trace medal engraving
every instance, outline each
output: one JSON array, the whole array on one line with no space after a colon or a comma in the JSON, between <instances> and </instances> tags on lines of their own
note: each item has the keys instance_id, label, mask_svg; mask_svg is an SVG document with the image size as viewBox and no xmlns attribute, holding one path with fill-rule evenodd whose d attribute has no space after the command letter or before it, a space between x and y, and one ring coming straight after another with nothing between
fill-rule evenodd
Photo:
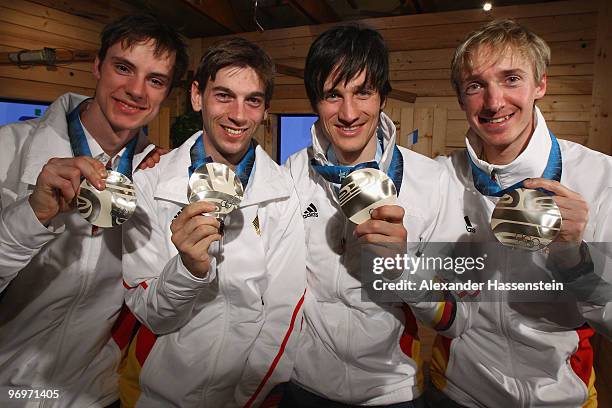
<instances>
[{"instance_id":1,"label":"medal engraving","mask_svg":"<svg viewBox=\"0 0 612 408\"><path fill-rule=\"evenodd\" d=\"M205 200L215 205L216 209L209 214L218 218L228 214L239 206L244 194L243 188L239 178L229 166L219 163L208 163L201 166L194 171L189 180L188 187L188 199L190 203L201 201Z\"/></svg>"},{"instance_id":2,"label":"medal engraving","mask_svg":"<svg viewBox=\"0 0 612 408\"><path fill-rule=\"evenodd\" d=\"M384 205L397 205L397 194L395 186L390 178L383 172L379 170L370 168L363 168L353 172L343 179L339 193L339 203L344 214L355 224L360 224L371 218L370 215L373 210Z\"/></svg>"},{"instance_id":3,"label":"medal engraving","mask_svg":"<svg viewBox=\"0 0 612 408\"><path fill-rule=\"evenodd\" d=\"M502 244L513 247L533 251L541 250L556 238L560 231L562 220L560 211L552 197L538 190L522 189L517 189L506 194L499 200L492 214L491 227L495 236Z\"/></svg>"},{"instance_id":4,"label":"medal engraving","mask_svg":"<svg viewBox=\"0 0 612 408\"><path fill-rule=\"evenodd\" d=\"M104 190L100 191L90 184L86 179L82 181L79 194L77 198L77 208L81 216L93 225L103 228L110 228L123 223L132 216L136 208L136 198L132 182L124 175L118 172L112 171L107 171L106 186Z\"/></svg>"}]
</instances>

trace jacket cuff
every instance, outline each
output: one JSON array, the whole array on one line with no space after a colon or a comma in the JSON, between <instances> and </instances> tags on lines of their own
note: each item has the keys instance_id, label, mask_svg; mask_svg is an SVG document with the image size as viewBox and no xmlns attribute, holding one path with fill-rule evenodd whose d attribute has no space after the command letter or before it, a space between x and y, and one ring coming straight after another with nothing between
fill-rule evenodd
<instances>
[{"instance_id":1,"label":"jacket cuff","mask_svg":"<svg viewBox=\"0 0 612 408\"><path fill-rule=\"evenodd\" d=\"M216 260L211 257L211 267L206 277L202 278L195 277L184 265L181 259L180 255L176 255L164 270L161 277L164 289L167 293L172 293L174 298L190 298L196 296L202 288L213 282L216 277Z\"/></svg>"},{"instance_id":2,"label":"jacket cuff","mask_svg":"<svg viewBox=\"0 0 612 408\"><path fill-rule=\"evenodd\" d=\"M30 205L28 199L28 195L9 205L2 209L0 216L0 236L2 240L11 244L34 250L39 248L60 234L65 230L65 224L60 219L61 217L55 217L48 228L41 224Z\"/></svg>"}]
</instances>

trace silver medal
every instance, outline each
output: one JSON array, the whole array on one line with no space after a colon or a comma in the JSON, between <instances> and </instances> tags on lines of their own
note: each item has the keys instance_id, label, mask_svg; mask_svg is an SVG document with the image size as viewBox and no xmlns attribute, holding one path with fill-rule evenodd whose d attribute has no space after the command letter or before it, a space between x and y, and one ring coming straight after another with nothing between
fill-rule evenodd
<instances>
[{"instance_id":1,"label":"silver medal","mask_svg":"<svg viewBox=\"0 0 612 408\"><path fill-rule=\"evenodd\" d=\"M496 205L491 218L491 227L495 236L502 244L513 247L532 251L536 251L544 248L557 237L560 231L562 221L561 212L551 196L541 191L521 188L505 194Z\"/></svg>"},{"instance_id":2,"label":"silver medal","mask_svg":"<svg viewBox=\"0 0 612 408\"><path fill-rule=\"evenodd\" d=\"M206 201L216 205L216 210L208 214L219 218L228 214L239 206L244 194L243 187L240 180L233 170L227 165L220 163L208 163L201 166L194 171L190 177L188 185L188 201L192 203L200 201Z\"/></svg>"},{"instance_id":3,"label":"silver medal","mask_svg":"<svg viewBox=\"0 0 612 408\"><path fill-rule=\"evenodd\" d=\"M371 218L370 214L376 208L386 205L397 205L397 192L393 181L383 172L379 170L370 168L363 168L353 172L343 179L339 193L339 203L344 214L355 224L360 224Z\"/></svg>"},{"instance_id":4,"label":"silver medal","mask_svg":"<svg viewBox=\"0 0 612 408\"><path fill-rule=\"evenodd\" d=\"M77 200L77 208L81 216L87 220L91 224L101 228L110 228L123 223L132 216L135 211L137 204L134 188L131 180L127 177L119 172L107 170L107 176L105 180L106 186L104 190L100 191L90 184L88 180L83 180L80 186L80 190Z\"/></svg>"}]
</instances>

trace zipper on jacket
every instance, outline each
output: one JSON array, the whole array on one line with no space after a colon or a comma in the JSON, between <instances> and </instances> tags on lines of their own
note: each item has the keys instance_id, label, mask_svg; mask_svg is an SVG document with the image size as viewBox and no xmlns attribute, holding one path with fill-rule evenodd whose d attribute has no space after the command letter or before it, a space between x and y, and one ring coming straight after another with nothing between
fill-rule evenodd
<instances>
[{"instance_id":1,"label":"zipper on jacket","mask_svg":"<svg viewBox=\"0 0 612 408\"><path fill-rule=\"evenodd\" d=\"M351 380L350 366L348 361L351 357L351 341L352 329L351 331L352 316L350 307L344 306L346 314L347 327L346 346L343 355L345 374L347 381L347 387L349 400L353 400L353 391L351 385L352 381ZM348 225L349 221L345 219L343 224L342 237L341 239L342 251L337 271L338 276L337 279L337 293L338 299L341 299L341 294L342 290L341 279L343 273L348 273L348 268L344 271L340 271L341 267L344 263L346 256L348 238L347 237Z\"/></svg>"},{"instance_id":2,"label":"zipper on jacket","mask_svg":"<svg viewBox=\"0 0 612 408\"><path fill-rule=\"evenodd\" d=\"M202 392L202 400L205 407L212 406L207 402L208 394L207 396L211 383L211 379L215 378L215 373L217 370L222 348L225 342L227 330L229 311L229 303L221 281L221 272L220 263L216 263L216 272L219 288L219 293L222 298L224 306L223 319L223 328L221 337L219 341L219 345L216 348L215 357L210 374L207 380L208 385L204 385ZM223 243L225 235L223 234L219 242L218 259L221 259L223 255Z\"/></svg>"},{"instance_id":3,"label":"zipper on jacket","mask_svg":"<svg viewBox=\"0 0 612 408\"><path fill-rule=\"evenodd\" d=\"M68 310L62 322L62 327L55 355L58 356L62 356L62 348L71 317L74 310L83 296L86 290L89 278L89 273L86 273L80 276L79 274L81 285L78 293ZM101 247L101 242L103 234L101 234L96 237L88 237L82 241L86 244L83 252L87 254L79 265L79 271L88 271L87 265L89 262L90 254L94 239L96 239L99 247ZM42 408L51 406L58 401L51 399L47 400L43 399L39 406ZM57 358L51 373L50 378L55 378L58 368Z\"/></svg>"},{"instance_id":4,"label":"zipper on jacket","mask_svg":"<svg viewBox=\"0 0 612 408\"><path fill-rule=\"evenodd\" d=\"M512 339L509 335L509 332L506 325L506 318L504 314L504 307L507 303L507 293L502 290L502 297L498 305L500 320L500 327L508 345L510 365L512 373L512 377L517 387L519 407L528 407L527 394L524 389L521 381L516 374L516 369L513 356L516 355ZM504 271L508 271L508 257L504 256Z\"/></svg>"},{"instance_id":5,"label":"zipper on jacket","mask_svg":"<svg viewBox=\"0 0 612 408\"><path fill-rule=\"evenodd\" d=\"M344 263L345 256L347 243L346 237L347 231L347 220L345 219L343 224L342 237L340 242L341 248L340 261L336 270L336 285L335 290L337 299L342 299L342 293L341 280L342 276L341 267Z\"/></svg>"}]
</instances>

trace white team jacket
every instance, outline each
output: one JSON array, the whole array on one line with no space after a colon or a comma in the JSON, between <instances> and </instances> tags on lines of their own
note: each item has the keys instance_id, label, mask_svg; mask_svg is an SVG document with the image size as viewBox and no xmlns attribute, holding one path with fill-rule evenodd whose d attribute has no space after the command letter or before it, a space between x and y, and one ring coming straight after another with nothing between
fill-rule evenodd
<instances>
[{"instance_id":1,"label":"white team jacket","mask_svg":"<svg viewBox=\"0 0 612 408\"><path fill-rule=\"evenodd\" d=\"M124 230L124 278L127 285L135 288L128 291L126 302L139 320L159 335L142 369L140 376L141 393L137 407L212 407L257 406L274 386L290 379L301 322L301 308L306 285L302 220L294 187L289 177L257 145L255 163L241 206L225 218L224 235L221 244L211 246L210 253L214 258L216 267L205 279L195 278L183 265L171 240L170 225L177 212L187 204L187 186L191 147L201 132L197 132L178 149L164 156L156 168L135 174L138 197L138 211Z\"/></svg>"},{"instance_id":2,"label":"white team jacket","mask_svg":"<svg viewBox=\"0 0 612 408\"><path fill-rule=\"evenodd\" d=\"M507 301L508 294L497 292L499 297L493 302L480 302L478 312L472 314L467 330L461 337L437 342L432 367L434 384L457 402L469 407L585 407L592 388L592 357L587 338L591 329L574 330L587 323L610 337L612 330L612 304L598 306L576 303L546 303L512 304ZM569 141L559 140L562 156L562 173L561 184L582 195L590 206L589 222L584 235L585 242L612 242L612 158ZM464 212L470 219L475 232L467 233L460 239L469 242L497 242L488 224L497 198L483 196L474 187L470 167L464 150L454 152L449 158L438 158L452 171L452 181L458 190L457 197ZM537 126L528 146L514 162L504 166L494 166L477 159L477 138L470 135L467 141L473 161L488 174L494 167L501 186L505 188L527 177L540 177L546 164L551 145L548 129L541 113L536 109ZM504 274L520 272L510 266L497 272ZM610 272L612 266L608 263L604 268ZM447 226L454 220L445 220Z\"/></svg>"},{"instance_id":3,"label":"white team jacket","mask_svg":"<svg viewBox=\"0 0 612 408\"><path fill-rule=\"evenodd\" d=\"M403 303L379 303L362 301L361 295L359 247L353 235L354 225L342 214L333 185L312 169L310 162L313 155L323 161L329 143L314 125L312 129L313 146L299 152L290 157L286 164L296 185L303 213L307 249L308 291L306 295L304 315L306 324L301 338L296 365L292 380L307 390L329 399L346 403L368 405L383 405L413 400L421 394L422 378L416 322L409 308ZM411 242L428 241L433 239L444 240L443 234L435 235L439 215L447 211L445 202L448 186L448 176L444 168L431 159L400 147L404 162L403 179L398 201L405 210L404 224ZM385 114L381 113L380 126L384 134L384 150L380 163L385 171L389 167L396 138L395 125ZM418 319L433 325L438 323L436 317L445 303L423 303L409 305ZM462 331L461 322L464 315L457 310L455 321L445 334L452 336Z\"/></svg>"},{"instance_id":4,"label":"white team jacket","mask_svg":"<svg viewBox=\"0 0 612 408\"><path fill-rule=\"evenodd\" d=\"M12 124L0 128L0 200L0 387L16 387L58 389L63 398L32 401L26 406L84 407L103 407L117 398L116 369L120 356L118 348L110 341L111 329L123 302L124 290L121 280L121 228L105 230L96 236L91 237L91 226L76 211L59 215L48 229L43 227L36 218L27 199L44 164L52 157L73 157L67 133L66 115L86 97L67 93L53 103L42 119ZM12 400L8 406L25 406L27 400ZM133 159L136 164L141 158L140 154ZM140 150L146 140L139 141Z\"/></svg>"}]
</instances>

